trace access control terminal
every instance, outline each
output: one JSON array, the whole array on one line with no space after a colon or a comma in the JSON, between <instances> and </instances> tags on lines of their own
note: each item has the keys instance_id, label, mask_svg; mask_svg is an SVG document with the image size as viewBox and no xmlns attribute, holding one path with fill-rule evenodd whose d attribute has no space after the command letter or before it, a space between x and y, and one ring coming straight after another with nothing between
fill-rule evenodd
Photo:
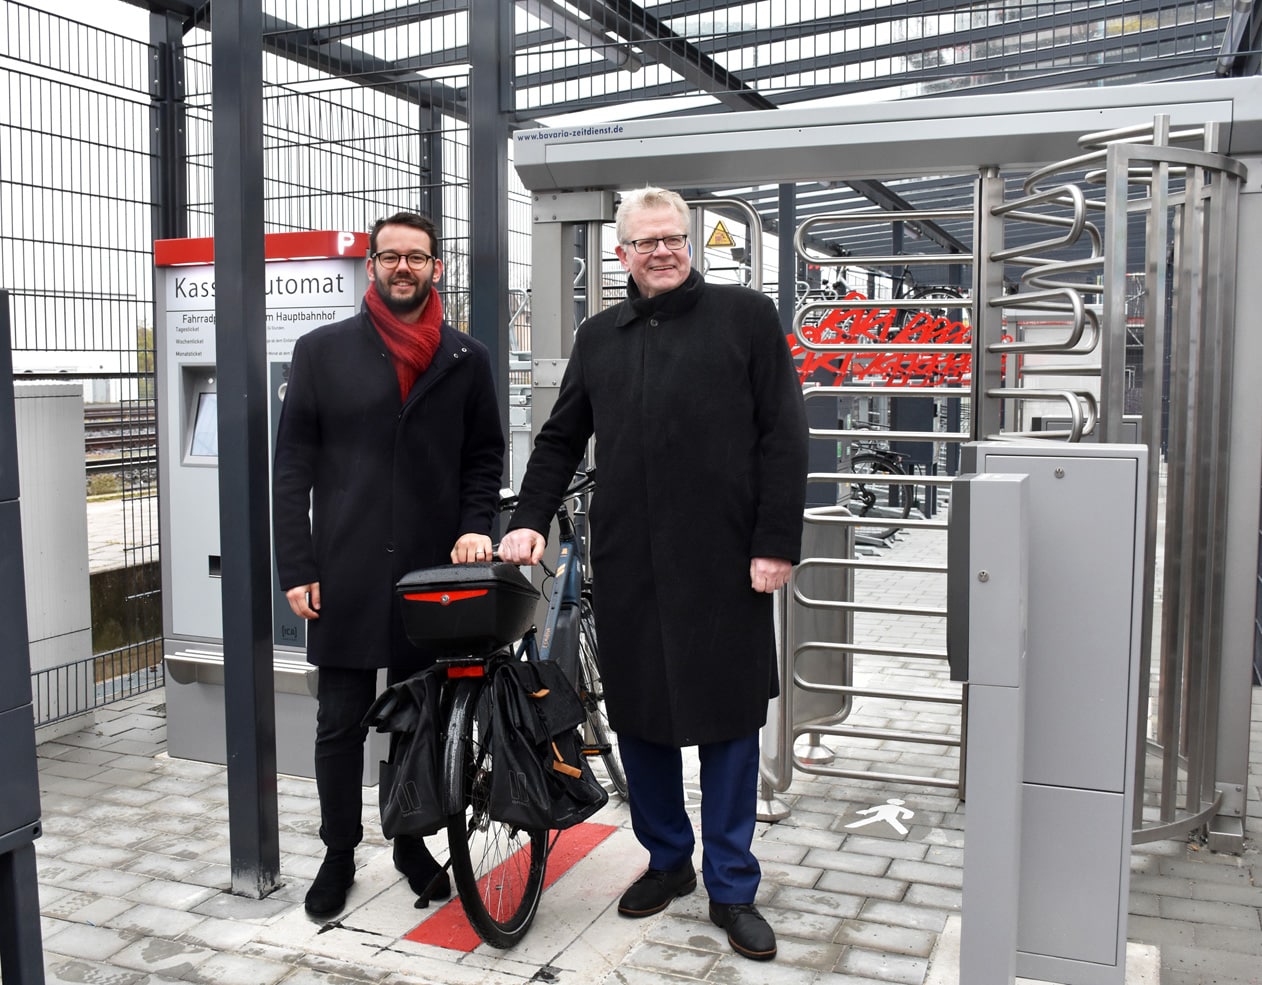
<instances>
[{"instance_id":1,"label":"access control terminal","mask_svg":"<svg viewBox=\"0 0 1262 985\"><path fill-rule=\"evenodd\" d=\"M157 292L157 386L162 439L159 444L164 656L166 665L169 751L174 756L223 763L226 757L223 714L223 626L220 580L215 282L212 238L157 241L154 248ZM312 329L350 317L359 309L367 283L367 234L338 231L317 231L266 235L266 345L270 416L269 452L276 433L295 340ZM313 756L315 669L305 661L305 624L291 611L277 581L273 563L273 615L278 767L281 772L309 776L314 772Z\"/></svg>"}]
</instances>

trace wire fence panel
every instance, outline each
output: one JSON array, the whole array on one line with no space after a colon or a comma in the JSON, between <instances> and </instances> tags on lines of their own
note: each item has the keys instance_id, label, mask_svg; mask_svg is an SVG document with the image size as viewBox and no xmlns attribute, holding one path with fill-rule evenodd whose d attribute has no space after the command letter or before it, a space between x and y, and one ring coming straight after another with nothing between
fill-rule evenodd
<instances>
[{"instance_id":1,"label":"wire fence panel","mask_svg":"<svg viewBox=\"0 0 1262 985\"><path fill-rule=\"evenodd\" d=\"M153 345L150 67L153 53L148 43L16 3L4 2L0 25L0 286L10 290L15 377L21 380L80 380L88 415L113 424L92 429L84 447L59 450L84 462L85 501L92 501L93 525L107 524L112 548L96 558L58 558L72 578L89 569L92 631L90 647L81 633L53 658L58 666L33 668L37 723L44 724L162 683L158 533L155 510Z\"/></svg>"}]
</instances>

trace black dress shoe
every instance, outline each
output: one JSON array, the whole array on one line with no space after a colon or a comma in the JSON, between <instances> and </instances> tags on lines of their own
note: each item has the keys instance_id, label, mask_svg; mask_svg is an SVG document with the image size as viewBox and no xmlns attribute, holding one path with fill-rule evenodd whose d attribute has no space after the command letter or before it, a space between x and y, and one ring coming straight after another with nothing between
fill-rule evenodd
<instances>
[{"instance_id":1,"label":"black dress shoe","mask_svg":"<svg viewBox=\"0 0 1262 985\"><path fill-rule=\"evenodd\" d=\"M720 904L712 901L709 905L709 915L712 922L727 931L729 944L739 953L754 960L771 960L776 956L777 948L774 931L753 904Z\"/></svg>"},{"instance_id":2,"label":"black dress shoe","mask_svg":"<svg viewBox=\"0 0 1262 985\"><path fill-rule=\"evenodd\" d=\"M445 900L451 896L452 890L448 873L433 857L421 839L403 836L394 838L393 857L395 868L407 878L410 888L418 897L414 905L418 908L427 908L431 900Z\"/></svg>"},{"instance_id":3,"label":"black dress shoe","mask_svg":"<svg viewBox=\"0 0 1262 985\"><path fill-rule=\"evenodd\" d=\"M305 908L308 914L319 917L327 916L339 912L345 905L348 891L353 882L355 870L354 851L329 849L305 897Z\"/></svg>"},{"instance_id":4,"label":"black dress shoe","mask_svg":"<svg viewBox=\"0 0 1262 985\"><path fill-rule=\"evenodd\" d=\"M674 870L649 869L625 891L619 902L618 911L621 915L634 918L646 917L662 911L676 898L686 895L695 890L697 881L693 864L689 861Z\"/></svg>"}]
</instances>

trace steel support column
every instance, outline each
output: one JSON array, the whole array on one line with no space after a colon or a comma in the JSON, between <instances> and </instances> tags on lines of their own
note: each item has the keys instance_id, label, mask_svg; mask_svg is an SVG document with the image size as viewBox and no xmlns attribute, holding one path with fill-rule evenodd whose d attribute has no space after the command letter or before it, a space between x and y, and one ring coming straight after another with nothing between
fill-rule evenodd
<instances>
[{"instance_id":1,"label":"steel support column","mask_svg":"<svg viewBox=\"0 0 1262 985\"><path fill-rule=\"evenodd\" d=\"M991 211L1004 202L1004 183L997 167L981 168L977 210L978 229L976 236L973 294L977 322L974 326L970 405L970 427L974 439L983 439L998 433L1004 424L1000 402L986 398L987 392L1003 387L1002 359L987 348L1003 338L1003 315L1000 307L991 305L989 301L1002 297L1003 265L989 259L1003 248L1003 220ZM1011 428L1014 424L1010 418L1006 423Z\"/></svg>"},{"instance_id":2,"label":"steel support column","mask_svg":"<svg viewBox=\"0 0 1262 985\"><path fill-rule=\"evenodd\" d=\"M278 887L279 853L272 635L268 449L269 411L266 384L266 346L262 83L262 21L260 5L246 0L216 4L212 27L213 144L215 220L216 332L219 448L218 470L221 538L224 683L232 892L261 899Z\"/></svg>"},{"instance_id":3,"label":"steel support column","mask_svg":"<svg viewBox=\"0 0 1262 985\"><path fill-rule=\"evenodd\" d=\"M443 117L440 110L432 106L420 108L421 132L419 136L420 158L419 166L420 184L416 208L422 214L428 217L435 223L444 242L443 183L442 125Z\"/></svg>"},{"instance_id":4,"label":"steel support column","mask_svg":"<svg viewBox=\"0 0 1262 985\"><path fill-rule=\"evenodd\" d=\"M508 198L507 151L509 135L508 111L512 106L511 82L514 60L514 6L495 0L471 0L469 8L470 93L469 97L470 219L470 334L489 348L498 393L502 429L506 435L509 429L508 408L509 347L508 342Z\"/></svg>"},{"instance_id":5,"label":"steel support column","mask_svg":"<svg viewBox=\"0 0 1262 985\"><path fill-rule=\"evenodd\" d=\"M181 18L175 14L154 12L150 15L151 170L151 186L153 190L152 222L154 238L182 238L187 236L187 178L183 27Z\"/></svg>"},{"instance_id":6,"label":"steel support column","mask_svg":"<svg viewBox=\"0 0 1262 985\"><path fill-rule=\"evenodd\" d=\"M794 246L794 238L790 233L797 228L796 187L795 183L783 183L779 185L778 206L778 226L782 233L778 240L778 304L781 325L786 335L792 332L795 312L798 258Z\"/></svg>"}]
</instances>

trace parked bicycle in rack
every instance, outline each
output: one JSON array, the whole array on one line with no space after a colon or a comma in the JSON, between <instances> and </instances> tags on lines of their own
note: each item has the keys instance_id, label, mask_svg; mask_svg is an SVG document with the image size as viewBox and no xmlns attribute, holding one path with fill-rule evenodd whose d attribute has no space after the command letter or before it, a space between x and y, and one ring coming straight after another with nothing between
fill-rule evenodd
<instances>
[{"instance_id":1,"label":"parked bicycle in rack","mask_svg":"<svg viewBox=\"0 0 1262 985\"><path fill-rule=\"evenodd\" d=\"M902 527L896 521L909 518L913 509L920 510L913 482L899 480L912 475L908 455L889 448L887 444L875 439L850 441L850 457L842 463L842 472L851 475L849 508L852 514L872 518L874 525L856 527L856 541L867 546L884 546Z\"/></svg>"},{"instance_id":2,"label":"parked bicycle in rack","mask_svg":"<svg viewBox=\"0 0 1262 985\"><path fill-rule=\"evenodd\" d=\"M900 300L907 299L950 302L955 301L962 302L966 300L966 294L960 289L954 286L921 284L916 281L911 265L904 265L892 292L893 299ZM919 308L902 308L896 312L895 325L900 329L915 312L920 311L935 319L947 316L952 309L962 307L962 304L945 304L941 305L929 305Z\"/></svg>"}]
</instances>

